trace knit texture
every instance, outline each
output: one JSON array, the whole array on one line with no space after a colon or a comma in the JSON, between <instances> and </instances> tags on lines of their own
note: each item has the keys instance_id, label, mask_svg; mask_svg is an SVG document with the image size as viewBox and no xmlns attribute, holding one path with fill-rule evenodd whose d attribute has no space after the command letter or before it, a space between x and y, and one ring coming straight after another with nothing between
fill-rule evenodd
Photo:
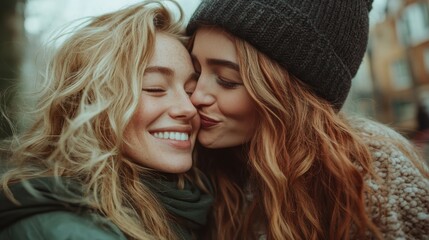
<instances>
[{"instance_id":1,"label":"knit texture","mask_svg":"<svg viewBox=\"0 0 429 240\"><path fill-rule=\"evenodd\" d=\"M348 94L352 79L356 74L366 49L368 36L368 15L371 8L372 0L246 0L203 0L191 18L187 28L188 34L193 34L200 24L207 24L222 27L232 34L246 41L279 63L295 76L310 86L316 94L329 102L337 109L341 108Z\"/></svg>"},{"instance_id":2,"label":"knit texture","mask_svg":"<svg viewBox=\"0 0 429 240\"><path fill-rule=\"evenodd\" d=\"M349 120L370 148L374 160L372 166L380 181L366 176L365 182L373 192L371 195L367 196L366 202L369 207L368 211L383 234L383 239L429 239L429 179L425 178L409 159L404 154L404 152L391 142L395 141L405 148L410 148L410 143L399 134L391 129L381 124L363 119L354 118Z\"/></svg>"}]
</instances>

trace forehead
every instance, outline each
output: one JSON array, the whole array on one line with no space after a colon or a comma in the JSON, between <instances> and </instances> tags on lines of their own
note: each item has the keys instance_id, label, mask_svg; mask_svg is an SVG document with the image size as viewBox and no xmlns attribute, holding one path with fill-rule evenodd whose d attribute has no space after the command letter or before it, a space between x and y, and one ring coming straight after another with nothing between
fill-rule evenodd
<instances>
[{"instance_id":1,"label":"forehead","mask_svg":"<svg viewBox=\"0 0 429 240\"><path fill-rule=\"evenodd\" d=\"M192 68L192 66L189 54L185 47L179 40L172 36L162 33L156 33L154 53L150 61L149 62L149 66L160 66L167 67L178 70L188 70Z\"/></svg>"},{"instance_id":2,"label":"forehead","mask_svg":"<svg viewBox=\"0 0 429 240\"><path fill-rule=\"evenodd\" d=\"M235 38L223 30L219 28L201 27L196 32L192 53L194 55L198 58L203 57L207 58L222 59L227 60L233 62L237 62L236 50L235 45L233 39Z\"/></svg>"}]
</instances>

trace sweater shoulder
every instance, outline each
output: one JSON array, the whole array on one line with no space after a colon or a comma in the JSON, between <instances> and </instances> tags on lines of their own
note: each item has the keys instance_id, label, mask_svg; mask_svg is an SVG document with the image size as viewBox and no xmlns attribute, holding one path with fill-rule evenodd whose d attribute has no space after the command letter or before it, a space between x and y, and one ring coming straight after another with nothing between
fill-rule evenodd
<instances>
[{"instance_id":1,"label":"sweater shoulder","mask_svg":"<svg viewBox=\"0 0 429 240\"><path fill-rule=\"evenodd\" d=\"M407 139L395 130L383 124L368 119L355 117L353 118L349 118L349 123L363 142L368 148L372 156L372 164L375 171L382 179L386 179L385 171L392 173L403 173L407 172L412 175L422 175L419 170L415 165L415 163L424 163L418 154L417 154L415 146ZM426 168L427 172L427 166L421 165Z\"/></svg>"},{"instance_id":2,"label":"sweater shoulder","mask_svg":"<svg viewBox=\"0 0 429 240\"><path fill-rule=\"evenodd\" d=\"M361 137L367 141L374 141L380 139L385 139L390 138L400 142L404 144L409 142L407 139L395 130L388 126L379 122L374 121L363 117L352 116L350 117L345 117L348 123Z\"/></svg>"},{"instance_id":3,"label":"sweater shoulder","mask_svg":"<svg viewBox=\"0 0 429 240\"><path fill-rule=\"evenodd\" d=\"M365 176L365 181L368 186L370 191L367 197L368 209L373 219L382 232L386 239L429 239L429 201L429 180L415 164L417 161L421 161L416 153L412 144L403 136L388 126L369 120L361 118L355 118L349 121L349 122L368 147L372 156L372 162L371 164L375 177Z\"/></svg>"}]
</instances>

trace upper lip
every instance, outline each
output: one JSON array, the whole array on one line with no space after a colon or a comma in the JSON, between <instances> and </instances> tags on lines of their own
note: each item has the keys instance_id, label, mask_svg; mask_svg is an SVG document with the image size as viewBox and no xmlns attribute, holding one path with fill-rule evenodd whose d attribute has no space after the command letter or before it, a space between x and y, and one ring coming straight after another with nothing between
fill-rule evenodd
<instances>
[{"instance_id":1,"label":"upper lip","mask_svg":"<svg viewBox=\"0 0 429 240\"><path fill-rule=\"evenodd\" d=\"M192 127L190 126L173 126L171 127L167 127L159 128L152 130L148 131L151 133L160 132L182 132L190 134L192 133Z\"/></svg>"},{"instance_id":2,"label":"upper lip","mask_svg":"<svg viewBox=\"0 0 429 240\"><path fill-rule=\"evenodd\" d=\"M207 121L213 122L215 123L220 122L207 116L200 112L199 111L200 117L201 119Z\"/></svg>"}]
</instances>

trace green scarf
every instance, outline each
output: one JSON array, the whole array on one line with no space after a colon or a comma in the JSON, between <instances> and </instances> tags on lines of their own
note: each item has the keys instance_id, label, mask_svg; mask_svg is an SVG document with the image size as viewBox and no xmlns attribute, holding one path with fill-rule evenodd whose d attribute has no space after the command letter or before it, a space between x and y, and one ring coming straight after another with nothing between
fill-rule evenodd
<instances>
[{"instance_id":1,"label":"green scarf","mask_svg":"<svg viewBox=\"0 0 429 240\"><path fill-rule=\"evenodd\" d=\"M186 240L193 239L193 234L205 226L207 220L207 216L211 208L213 201L213 197L210 195L201 191L196 185L187 180L185 181L185 185L183 189L179 189L177 186L177 176L169 175L163 175L158 177L143 179L143 182L147 184L156 195L168 212L174 216L184 220L179 222L174 221L172 226L179 236L182 239ZM202 179L205 184L210 188L207 180L203 175Z\"/></svg>"}]
</instances>

